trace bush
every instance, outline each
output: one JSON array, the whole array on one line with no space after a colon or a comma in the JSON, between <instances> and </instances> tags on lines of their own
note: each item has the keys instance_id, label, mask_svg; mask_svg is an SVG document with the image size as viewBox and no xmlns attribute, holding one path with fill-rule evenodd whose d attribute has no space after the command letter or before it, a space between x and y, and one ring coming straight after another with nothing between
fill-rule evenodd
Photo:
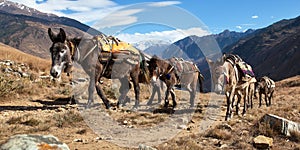
<instances>
[{"instance_id":1,"label":"bush","mask_svg":"<svg viewBox=\"0 0 300 150\"><path fill-rule=\"evenodd\" d=\"M22 86L22 81L20 80L16 80L10 77L5 77L2 75L0 75L0 97L6 97L10 95L15 93L17 91L22 91L24 88L23 84Z\"/></svg>"}]
</instances>

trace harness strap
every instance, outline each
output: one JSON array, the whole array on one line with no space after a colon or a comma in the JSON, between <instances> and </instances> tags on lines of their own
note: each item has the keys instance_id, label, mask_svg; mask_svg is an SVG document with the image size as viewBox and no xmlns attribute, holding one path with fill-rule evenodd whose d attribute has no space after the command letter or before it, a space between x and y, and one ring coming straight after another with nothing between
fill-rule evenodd
<instances>
[{"instance_id":1,"label":"harness strap","mask_svg":"<svg viewBox=\"0 0 300 150\"><path fill-rule=\"evenodd\" d=\"M81 59L79 57L79 62L81 62L87 58L85 57L88 57L93 51L97 46L97 44L95 44L94 47L92 47L86 55Z\"/></svg>"}]
</instances>

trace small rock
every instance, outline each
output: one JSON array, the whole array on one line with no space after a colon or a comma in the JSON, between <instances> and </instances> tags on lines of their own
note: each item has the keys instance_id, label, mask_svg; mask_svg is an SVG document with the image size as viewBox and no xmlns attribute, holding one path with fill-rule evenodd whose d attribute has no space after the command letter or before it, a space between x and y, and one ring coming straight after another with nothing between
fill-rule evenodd
<instances>
[{"instance_id":1,"label":"small rock","mask_svg":"<svg viewBox=\"0 0 300 150\"><path fill-rule=\"evenodd\" d=\"M13 71L13 69L9 68L4 68L3 71L5 73L9 73Z\"/></svg>"},{"instance_id":2,"label":"small rock","mask_svg":"<svg viewBox=\"0 0 300 150\"><path fill-rule=\"evenodd\" d=\"M95 139L96 141L103 140L103 138L101 137L96 137Z\"/></svg>"},{"instance_id":3,"label":"small rock","mask_svg":"<svg viewBox=\"0 0 300 150\"><path fill-rule=\"evenodd\" d=\"M176 129L181 129L186 130L188 127L185 125L180 125L176 127L178 128Z\"/></svg>"},{"instance_id":4,"label":"small rock","mask_svg":"<svg viewBox=\"0 0 300 150\"><path fill-rule=\"evenodd\" d=\"M273 139L262 135L260 135L258 136L253 139L253 143L256 148L261 149L267 149L271 147L272 147L273 143Z\"/></svg>"},{"instance_id":5,"label":"small rock","mask_svg":"<svg viewBox=\"0 0 300 150\"><path fill-rule=\"evenodd\" d=\"M74 139L73 142L83 142L83 139Z\"/></svg>"},{"instance_id":6,"label":"small rock","mask_svg":"<svg viewBox=\"0 0 300 150\"><path fill-rule=\"evenodd\" d=\"M127 125L128 123L128 121L124 120L123 123L123 125Z\"/></svg>"},{"instance_id":7,"label":"small rock","mask_svg":"<svg viewBox=\"0 0 300 150\"><path fill-rule=\"evenodd\" d=\"M221 149L224 148L228 148L228 145L226 144L222 144L220 147Z\"/></svg>"},{"instance_id":8,"label":"small rock","mask_svg":"<svg viewBox=\"0 0 300 150\"><path fill-rule=\"evenodd\" d=\"M139 146L139 150L157 150L157 149L149 146L143 145L145 144L140 144Z\"/></svg>"}]
</instances>

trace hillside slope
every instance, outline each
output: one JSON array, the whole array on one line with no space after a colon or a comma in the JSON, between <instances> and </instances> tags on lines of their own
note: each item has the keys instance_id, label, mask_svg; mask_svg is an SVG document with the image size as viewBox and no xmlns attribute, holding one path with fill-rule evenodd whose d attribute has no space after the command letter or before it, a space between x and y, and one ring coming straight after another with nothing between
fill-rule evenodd
<instances>
[{"instance_id":1,"label":"hillside slope","mask_svg":"<svg viewBox=\"0 0 300 150\"><path fill-rule=\"evenodd\" d=\"M51 64L51 61L49 60L40 58L26 53L20 51L14 48L9 46L2 43L0 43L0 60L9 60L13 61L17 63L24 63L29 65L32 70L40 71L45 72L49 72Z\"/></svg>"},{"instance_id":2,"label":"hillside slope","mask_svg":"<svg viewBox=\"0 0 300 150\"><path fill-rule=\"evenodd\" d=\"M281 80L292 76L299 75L300 71L299 67L300 63L299 58L300 60L300 16L294 19L284 20L280 21L265 28L259 30L252 35L240 40L236 43L229 46L224 49L224 52L234 53L239 55L247 62L252 65L257 76L262 76L266 75L276 80Z\"/></svg>"},{"instance_id":3,"label":"hillside slope","mask_svg":"<svg viewBox=\"0 0 300 150\"><path fill-rule=\"evenodd\" d=\"M49 48L51 45L51 41L48 35L47 31L49 27L58 29L59 28L64 28L68 35L75 36L81 36L85 33L78 29L71 27L53 23L45 20L22 15L9 14L5 12L0 12L0 28L4 29L6 30L0 30L0 42L9 45L26 53L43 58L49 58L50 54L49 52Z\"/></svg>"}]
</instances>

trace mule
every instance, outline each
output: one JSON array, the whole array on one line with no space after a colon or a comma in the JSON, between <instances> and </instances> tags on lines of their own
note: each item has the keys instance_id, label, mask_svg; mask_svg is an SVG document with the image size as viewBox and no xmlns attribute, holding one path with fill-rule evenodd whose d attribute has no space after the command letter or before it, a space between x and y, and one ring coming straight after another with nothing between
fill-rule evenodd
<instances>
[{"instance_id":1,"label":"mule","mask_svg":"<svg viewBox=\"0 0 300 150\"><path fill-rule=\"evenodd\" d=\"M166 84L165 102L164 107L168 107L169 103L168 97L169 97L170 93L172 98L173 104L173 108L175 108L177 104L176 99L176 95L174 91L174 86L176 85L180 85L181 87L185 87L188 91L190 95L190 107L194 107L194 101L196 96L197 86L200 85L200 91L203 91L203 87L202 85L203 81L203 77L200 71L196 65L191 62L185 61L181 61L180 63L181 67L180 70L176 64L179 62L173 58L167 59L169 60L164 60L156 56L153 56L147 63L149 64L149 68L150 76L151 77L153 81L161 80L162 81Z\"/></svg>"},{"instance_id":2,"label":"mule","mask_svg":"<svg viewBox=\"0 0 300 150\"><path fill-rule=\"evenodd\" d=\"M129 82L129 76L131 79L133 84L135 95L135 103L134 108L138 107L139 103L139 96L140 92L139 81L139 76L141 71L140 64L141 53L137 53L133 54L127 51L121 51L117 53L113 53L111 48L109 52L104 52L106 47L113 47L110 43L114 43L118 44L119 40L115 38L111 37L107 37L103 35L93 38L88 39L78 38L67 38L65 31L61 27L58 34L53 33L49 27L48 34L52 42L50 49L51 56L52 62L50 73L54 78L58 78L64 70L67 71L71 68L73 63L76 62L80 64L85 72L89 75L90 79L88 89L88 101L86 107L90 107L94 103L93 94L96 89L98 95L99 95L107 109L111 107L111 106L101 87L100 81L102 76L109 79L119 79L121 83L120 92L120 96L118 100L118 105L125 105L125 99L129 90L130 85Z\"/></svg>"},{"instance_id":3,"label":"mule","mask_svg":"<svg viewBox=\"0 0 300 150\"><path fill-rule=\"evenodd\" d=\"M244 74L240 71L239 70L236 65L238 61L241 61L241 58L237 56L231 55L223 55L220 59L215 62L211 60L207 59L207 61L210 67L212 76L213 90L217 93L224 93L226 97L226 103L227 107L225 119L226 121L232 117L232 112L235 96L237 96L238 100L236 104L236 113L239 114L239 107L242 96L244 100L243 116L246 113L249 88L250 83L254 82L256 78L248 77L244 77Z\"/></svg>"},{"instance_id":4,"label":"mule","mask_svg":"<svg viewBox=\"0 0 300 150\"><path fill-rule=\"evenodd\" d=\"M261 78L260 78L258 82L256 84L256 92L259 93L259 107L261 107L262 103L261 104L262 99L262 95L266 96L265 97L265 102L267 107L272 105L271 104L271 103L274 91L275 91L275 82L273 80L266 76L265 76Z\"/></svg>"}]
</instances>

